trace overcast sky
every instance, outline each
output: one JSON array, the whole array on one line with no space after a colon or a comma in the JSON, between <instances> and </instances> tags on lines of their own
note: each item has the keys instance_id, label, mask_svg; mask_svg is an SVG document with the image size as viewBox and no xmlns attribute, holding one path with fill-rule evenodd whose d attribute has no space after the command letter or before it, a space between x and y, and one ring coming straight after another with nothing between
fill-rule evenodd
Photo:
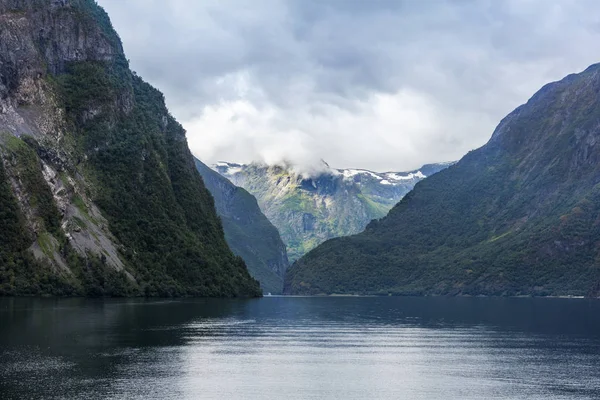
<instances>
[{"instance_id":1,"label":"overcast sky","mask_svg":"<svg viewBox=\"0 0 600 400\"><path fill-rule=\"evenodd\" d=\"M168 107L187 130L190 147L197 156L207 163L223 160L240 162L261 161L274 163L286 160L308 166L324 158L331 166L365 168L380 171L413 169L425 163L458 159L468 151L484 144L501 118L530 97L542 85L600 61L600 3L596 0L159 0L97 0L109 14L122 40L133 70L165 93Z\"/></svg>"}]
</instances>

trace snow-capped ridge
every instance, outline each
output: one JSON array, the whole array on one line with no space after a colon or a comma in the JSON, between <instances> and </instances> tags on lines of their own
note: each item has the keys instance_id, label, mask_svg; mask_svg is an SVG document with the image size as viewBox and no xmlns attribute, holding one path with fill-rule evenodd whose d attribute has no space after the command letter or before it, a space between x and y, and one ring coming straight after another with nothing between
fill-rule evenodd
<instances>
[{"instance_id":1,"label":"snow-capped ridge","mask_svg":"<svg viewBox=\"0 0 600 400\"><path fill-rule=\"evenodd\" d=\"M276 163L270 164L262 162L253 162L250 164L243 164L224 161L220 161L212 165L211 168L223 175L232 176L241 172L247 167L252 166L259 168L279 168L294 176L298 177L304 180L317 179L329 176L342 176L343 180L356 183L360 185L368 182L381 185L390 186L404 185L408 182L415 182L426 178L428 175L421 170L424 169L429 171L431 166L437 166L436 170L443 169L454 164L454 161L427 165L418 170L407 172L397 172L393 171L383 172L376 172L365 169L354 168L338 169L330 167L328 163L322 160L316 165L309 168L297 165L287 160L282 160Z\"/></svg>"}]
</instances>

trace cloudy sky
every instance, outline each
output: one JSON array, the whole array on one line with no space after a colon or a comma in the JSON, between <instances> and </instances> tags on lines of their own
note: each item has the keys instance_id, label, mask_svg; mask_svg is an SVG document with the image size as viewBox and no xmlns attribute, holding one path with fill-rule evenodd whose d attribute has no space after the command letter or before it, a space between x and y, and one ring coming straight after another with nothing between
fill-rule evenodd
<instances>
[{"instance_id":1,"label":"cloudy sky","mask_svg":"<svg viewBox=\"0 0 600 400\"><path fill-rule=\"evenodd\" d=\"M380 171L413 169L425 163L458 159L468 151L484 144L501 118L530 97L542 85L600 61L600 4L595 0L166 0L97 0L109 14L122 39L133 70L164 92L170 109L187 130L191 150L206 163L222 160L242 162L259 161L275 163L285 160L309 167L323 158L333 166L366 168Z\"/></svg>"}]
</instances>

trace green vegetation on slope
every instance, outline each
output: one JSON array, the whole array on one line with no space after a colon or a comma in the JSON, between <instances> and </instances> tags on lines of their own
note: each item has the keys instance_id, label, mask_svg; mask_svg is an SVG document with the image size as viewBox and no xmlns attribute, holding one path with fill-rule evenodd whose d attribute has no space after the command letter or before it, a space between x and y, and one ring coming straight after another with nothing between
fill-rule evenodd
<instances>
[{"instance_id":1,"label":"green vegetation on slope","mask_svg":"<svg viewBox=\"0 0 600 400\"><path fill-rule=\"evenodd\" d=\"M3 150L8 163L27 196L27 205L28 211L36 221L37 232L28 232L27 223L14 195L2 162L0 162L0 295L51 295L124 296L136 293L125 275L106 266L103 260L97 257L90 256L83 258L72 249L60 227L60 216L53 201L52 195L42 175L41 162L34 149L39 149L38 144L31 138L20 139L8 136ZM70 273L59 270L49 262L57 251L68 261ZM28 249L36 235L37 242L47 259L36 259Z\"/></svg>"},{"instance_id":2,"label":"green vegetation on slope","mask_svg":"<svg viewBox=\"0 0 600 400\"><path fill-rule=\"evenodd\" d=\"M195 160L196 166L202 176L206 186L214 197L217 211L222 221L226 240L233 252L244 259L252 276L260 282L262 288L265 293L281 294L283 287L283 277L288 265L286 250L277 230L260 210L255 198L245 190L235 186L225 178L205 165L200 160Z\"/></svg>"},{"instance_id":3,"label":"green vegetation on slope","mask_svg":"<svg viewBox=\"0 0 600 400\"><path fill-rule=\"evenodd\" d=\"M258 289L256 283L248 275L242 260L233 256L224 241L222 228L214 209L213 201L195 169L186 143L184 130L169 114L165 107L162 94L136 76L129 74L121 64L76 63L70 66L68 73L57 77L69 119L79 139L79 148L88 158L86 169L89 178L95 183L92 196L109 220L111 232L125 245L125 258L134 271L143 293L150 296L234 296L255 295ZM132 87L133 95L131 110L114 108L114 102L127 102L127 87ZM100 110L90 119L90 110Z\"/></svg>"},{"instance_id":4,"label":"green vegetation on slope","mask_svg":"<svg viewBox=\"0 0 600 400\"><path fill-rule=\"evenodd\" d=\"M63 242L66 240L60 228L61 218L58 209L57 209L51 192L46 183L42 174L40 160L35 150L38 145L32 138L26 137L22 140L12 136L7 136L5 150L8 161L22 185L24 190L28 193L28 207L35 210L42 230L47 231Z\"/></svg>"},{"instance_id":5,"label":"green vegetation on slope","mask_svg":"<svg viewBox=\"0 0 600 400\"><path fill-rule=\"evenodd\" d=\"M597 127L600 123L600 104L597 97L600 90L600 66L592 66L586 71L545 87L525 105L520 107L502 121L488 144L464 157L458 164L421 182L382 220L372 222L362 234L328 241L305 256L289 269L286 279L286 293L300 294L365 293L378 294L549 295L598 295L600 288L600 143Z\"/></svg>"}]
</instances>

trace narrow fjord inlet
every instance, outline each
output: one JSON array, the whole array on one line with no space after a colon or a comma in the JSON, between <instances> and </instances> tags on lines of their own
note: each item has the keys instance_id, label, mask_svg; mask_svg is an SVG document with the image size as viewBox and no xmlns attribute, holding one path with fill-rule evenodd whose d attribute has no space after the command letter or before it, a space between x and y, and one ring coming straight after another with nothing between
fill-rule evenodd
<instances>
[{"instance_id":1,"label":"narrow fjord inlet","mask_svg":"<svg viewBox=\"0 0 600 400\"><path fill-rule=\"evenodd\" d=\"M584 400L600 398L600 43L597 0L461 1L209 0L0 0L0 400L25 399L247 399Z\"/></svg>"}]
</instances>

